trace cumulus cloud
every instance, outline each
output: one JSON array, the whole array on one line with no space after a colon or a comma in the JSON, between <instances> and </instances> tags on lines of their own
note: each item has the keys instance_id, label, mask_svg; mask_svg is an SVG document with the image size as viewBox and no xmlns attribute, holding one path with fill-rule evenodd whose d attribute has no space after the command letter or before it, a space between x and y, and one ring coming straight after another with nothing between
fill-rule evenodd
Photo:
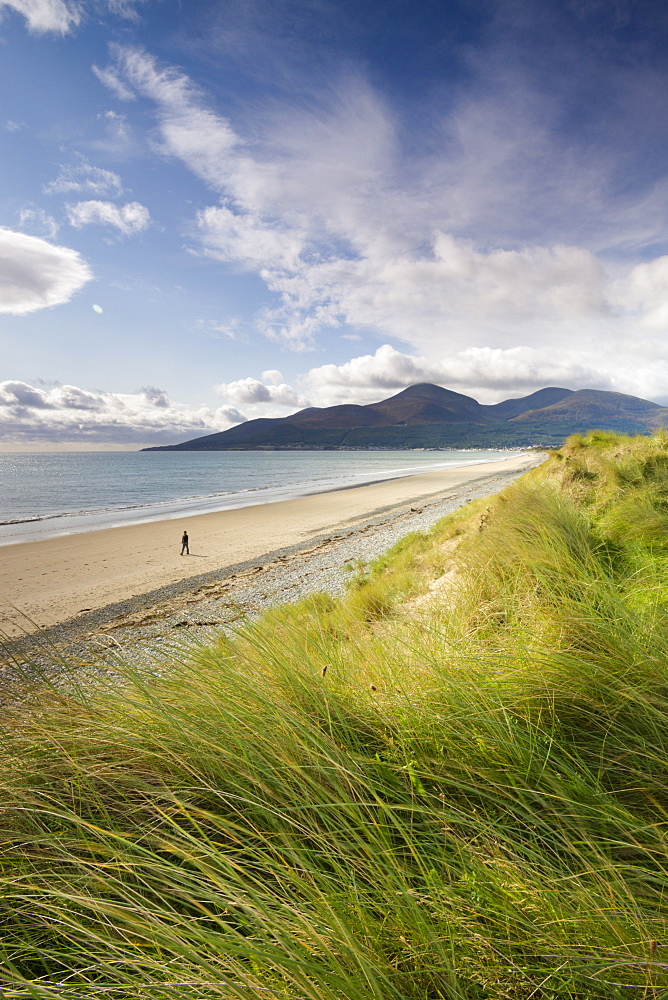
<instances>
[{"instance_id":1,"label":"cumulus cloud","mask_svg":"<svg viewBox=\"0 0 668 1000\"><path fill-rule=\"evenodd\" d=\"M47 398L45 393L23 382L17 381L6 381L0 383L0 405L7 407L16 407L32 409L47 407Z\"/></svg>"},{"instance_id":2,"label":"cumulus cloud","mask_svg":"<svg viewBox=\"0 0 668 1000\"><path fill-rule=\"evenodd\" d=\"M0 0L0 11L4 8L13 10L23 15L31 32L39 33L52 32L63 35L68 33L80 23L82 16L82 7L81 3L62 0Z\"/></svg>"},{"instance_id":3,"label":"cumulus cloud","mask_svg":"<svg viewBox=\"0 0 668 1000\"><path fill-rule=\"evenodd\" d=\"M167 394L165 391L153 386L145 386L141 391L145 401L152 406L164 409L169 407L169 399Z\"/></svg>"},{"instance_id":4,"label":"cumulus cloud","mask_svg":"<svg viewBox=\"0 0 668 1000\"><path fill-rule=\"evenodd\" d=\"M16 315L24 315L43 308L64 304L92 278L92 273L88 265L76 251L38 238L0 227L0 312Z\"/></svg>"},{"instance_id":5,"label":"cumulus cloud","mask_svg":"<svg viewBox=\"0 0 668 1000\"><path fill-rule=\"evenodd\" d=\"M71 385L63 385L53 388L46 396L45 406L53 410L71 410L100 411L104 409L104 400L101 394L87 391Z\"/></svg>"},{"instance_id":6,"label":"cumulus cloud","mask_svg":"<svg viewBox=\"0 0 668 1000\"><path fill-rule=\"evenodd\" d=\"M226 405L213 410L206 406L192 407L171 400L165 390L148 385L134 394L94 392L72 385L57 385L46 389L35 387L20 381L0 381L0 433L7 444L51 444L76 442L130 444L152 444L169 443L223 430L247 419L236 407Z\"/></svg>"},{"instance_id":7,"label":"cumulus cloud","mask_svg":"<svg viewBox=\"0 0 668 1000\"><path fill-rule=\"evenodd\" d=\"M496 402L516 392L529 393L550 384L574 389L588 387L611 389L615 387L610 375L602 375L600 369L588 364L584 358L556 359L551 351L524 346L506 349L468 348L436 360L423 356L406 355L389 345L383 345L372 355L359 356L341 365L330 364L312 368L303 379L311 393L326 405L348 402L367 403L377 400L416 383L429 382L471 395L482 402Z\"/></svg>"},{"instance_id":8,"label":"cumulus cloud","mask_svg":"<svg viewBox=\"0 0 668 1000\"><path fill-rule=\"evenodd\" d=\"M147 228L150 222L150 214L146 207L137 202L133 202L118 206L111 202L105 202L97 200L92 200L66 205L69 224L75 228L82 228L87 225L94 224L113 226L125 235L131 235L142 231Z\"/></svg>"},{"instance_id":9,"label":"cumulus cloud","mask_svg":"<svg viewBox=\"0 0 668 1000\"><path fill-rule=\"evenodd\" d=\"M398 351L390 345L383 345L372 355L359 356L341 365L328 364L313 368L307 374L307 381L314 389L314 394L325 394L327 402L372 401L386 391L402 389L412 384L423 382L444 383L449 377L444 365L426 358L407 355Z\"/></svg>"},{"instance_id":10,"label":"cumulus cloud","mask_svg":"<svg viewBox=\"0 0 668 1000\"><path fill-rule=\"evenodd\" d=\"M214 418L216 425L219 429L225 429L229 426L233 426L246 421L248 418L235 407L230 405L223 405L216 409L214 414Z\"/></svg>"},{"instance_id":11,"label":"cumulus cloud","mask_svg":"<svg viewBox=\"0 0 668 1000\"><path fill-rule=\"evenodd\" d=\"M48 194L88 193L89 194L119 196L122 192L122 183L119 175L109 170L92 165L83 159L82 162L72 165L62 165L57 179L44 186L44 192Z\"/></svg>"},{"instance_id":12,"label":"cumulus cloud","mask_svg":"<svg viewBox=\"0 0 668 1000\"><path fill-rule=\"evenodd\" d=\"M245 378L215 386L215 390L227 400L232 403L254 405L270 403L277 407L283 407L293 409L306 407L310 405L307 398L298 394L293 387L283 382L278 383L266 384L252 377ZM269 372L270 377L277 373Z\"/></svg>"}]
</instances>

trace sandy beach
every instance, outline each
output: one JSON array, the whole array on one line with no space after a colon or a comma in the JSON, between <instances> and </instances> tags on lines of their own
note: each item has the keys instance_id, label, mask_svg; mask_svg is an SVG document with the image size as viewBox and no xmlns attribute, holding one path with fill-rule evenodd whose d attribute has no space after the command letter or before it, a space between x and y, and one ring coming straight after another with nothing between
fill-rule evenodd
<instances>
[{"instance_id":1,"label":"sandy beach","mask_svg":"<svg viewBox=\"0 0 668 1000\"><path fill-rule=\"evenodd\" d=\"M0 629L5 636L17 636L38 628L49 628L79 616L215 571L224 575L225 568L260 560L264 555L289 546L308 548L309 542L354 525L380 511L410 505L498 473L519 472L536 464L536 455L528 453L500 462L478 464L376 483L365 486L274 503L171 520L132 525L5 546L0 549ZM190 538L190 556L180 556L182 529L187 528Z\"/></svg>"}]
</instances>

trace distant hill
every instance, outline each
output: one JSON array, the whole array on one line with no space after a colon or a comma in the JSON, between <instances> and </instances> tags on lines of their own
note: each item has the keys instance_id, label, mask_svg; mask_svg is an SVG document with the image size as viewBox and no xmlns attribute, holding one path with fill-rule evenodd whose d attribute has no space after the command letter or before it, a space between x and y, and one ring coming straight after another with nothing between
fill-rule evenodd
<instances>
[{"instance_id":1,"label":"distant hill","mask_svg":"<svg viewBox=\"0 0 668 1000\"><path fill-rule=\"evenodd\" d=\"M652 427L661 425L668 410L655 403L635 397L618 393L595 390L580 390L544 406L539 409L525 410L516 415L513 420L529 420L551 418L581 420L594 424L598 421L616 418L646 421Z\"/></svg>"},{"instance_id":2,"label":"distant hill","mask_svg":"<svg viewBox=\"0 0 668 1000\"><path fill-rule=\"evenodd\" d=\"M598 428L633 434L646 434L659 427L668 425L668 409L650 401L619 393L596 390L572 390L556 387L547 387L524 397L484 406L473 398L433 384L416 384L389 398L369 405L345 404L323 408L309 407L287 417L254 419L226 430L173 445L149 448L144 450L202 450L343 449L445 447L525 447L535 445L559 445L570 434Z\"/></svg>"}]
</instances>

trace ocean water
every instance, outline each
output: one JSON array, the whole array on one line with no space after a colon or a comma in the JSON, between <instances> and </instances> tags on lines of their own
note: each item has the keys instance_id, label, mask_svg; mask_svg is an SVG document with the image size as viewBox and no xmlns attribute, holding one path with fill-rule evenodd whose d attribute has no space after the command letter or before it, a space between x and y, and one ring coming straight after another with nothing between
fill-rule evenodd
<instances>
[{"instance_id":1,"label":"ocean water","mask_svg":"<svg viewBox=\"0 0 668 1000\"><path fill-rule=\"evenodd\" d=\"M516 451L473 451L247 452L147 452L25 453L0 454L0 545L159 519L174 518L265 503L427 472L510 458Z\"/></svg>"}]
</instances>

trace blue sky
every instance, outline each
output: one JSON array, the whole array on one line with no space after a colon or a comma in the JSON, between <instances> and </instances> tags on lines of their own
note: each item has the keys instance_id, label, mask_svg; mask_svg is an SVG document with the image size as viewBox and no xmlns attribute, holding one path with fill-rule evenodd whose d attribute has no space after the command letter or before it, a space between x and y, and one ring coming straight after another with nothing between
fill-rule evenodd
<instances>
[{"instance_id":1,"label":"blue sky","mask_svg":"<svg viewBox=\"0 0 668 1000\"><path fill-rule=\"evenodd\" d=\"M668 403L668 173L667 162L668 7L648 0L466 0L378 0L0 0L0 345L0 448L131 447L184 440L258 416L282 416L306 405L375 401L418 381L432 381L489 403L550 385L610 389Z\"/></svg>"}]
</instances>

